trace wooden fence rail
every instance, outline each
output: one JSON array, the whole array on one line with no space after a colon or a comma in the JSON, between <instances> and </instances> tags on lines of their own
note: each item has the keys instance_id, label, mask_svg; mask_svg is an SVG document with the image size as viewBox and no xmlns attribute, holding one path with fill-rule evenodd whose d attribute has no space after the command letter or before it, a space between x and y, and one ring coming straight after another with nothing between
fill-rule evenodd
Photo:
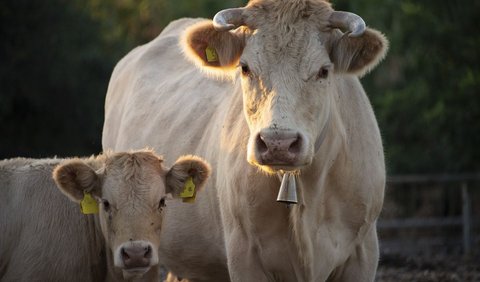
<instances>
[{"instance_id":1,"label":"wooden fence rail","mask_svg":"<svg viewBox=\"0 0 480 282\"><path fill-rule=\"evenodd\" d=\"M471 211L471 200L470 189L474 188L480 188L480 185L468 185L474 182L480 182L480 173L471 173L469 174L445 174L415 175L401 175L389 176L387 179L387 184L391 184L390 187L394 187L397 184L434 184L457 183L461 191L462 205L462 216L460 217L423 218L392 219L394 220L380 220L377 226L381 229L386 228L410 228L433 227L441 227L458 225L462 225L463 251L466 256L472 253L472 227L473 223Z\"/></svg>"}]
</instances>

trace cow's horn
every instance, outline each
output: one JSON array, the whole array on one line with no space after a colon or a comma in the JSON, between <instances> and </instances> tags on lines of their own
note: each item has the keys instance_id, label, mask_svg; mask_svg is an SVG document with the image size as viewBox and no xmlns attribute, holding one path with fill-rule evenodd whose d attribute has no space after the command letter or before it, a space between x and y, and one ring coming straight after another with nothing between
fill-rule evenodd
<instances>
[{"instance_id":1,"label":"cow's horn","mask_svg":"<svg viewBox=\"0 0 480 282\"><path fill-rule=\"evenodd\" d=\"M221 10L214 16L213 21L213 25L216 30L220 31L224 31L234 29L244 24L243 17L243 12L245 8L231 8L229 9Z\"/></svg>"},{"instance_id":2,"label":"cow's horn","mask_svg":"<svg viewBox=\"0 0 480 282\"><path fill-rule=\"evenodd\" d=\"M341 11L333 11L329 18L329 22L331 27L339 28L350 32L349 37L357 37L362 35L365 31L366 25L363 19L359 16L353 13Z\"/></svg>"}]
</instances>

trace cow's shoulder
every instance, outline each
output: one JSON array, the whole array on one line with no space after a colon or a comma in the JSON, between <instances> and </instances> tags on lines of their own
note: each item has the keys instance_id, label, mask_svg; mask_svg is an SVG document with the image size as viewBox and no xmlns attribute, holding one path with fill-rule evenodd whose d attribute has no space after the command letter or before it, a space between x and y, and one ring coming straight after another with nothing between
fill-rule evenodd
<instances>
[{"instance_id":1,"label":"cow's shoulder","mask_svg":"<svg viewBox=\"0 0 480 282\"><path fill-rule=\"evenodd\" d=\"M46 159L14 158L0 161L0 193L2 193L2 197L0 197L0 204L2 203L2 199L8 201L16 197L24 197L20 195L41 195L46 190L45 186L53 186L53 181L51 175L55 166L63 160L58 158ZM8 207L2 207L1 210Z\"/></svg>"},{"instance_id":2,"label":"cow's shoulder","mask_svg":"<svg viewBox=\"0 0 480 282\"><path fill-rule=\"evenodd\" d=\"M207 19L199 18L182 18L177 20L176 20L169 23L163 30L160 34L159 37L175 36L178 36L185 30L190 26L196 23Z\"/></svg>"},{"instance_id":3,"label":"cow's shoulder","mask_svg":"<svg viewBox=\"0 0 480 282\"><path fill-rule=\"evenodd\" d=\"M0 161L0 171L6 172L4 171L14 170L28 165L35 161L34 159L19 157L16 158L6 159Z\"/></svg>"},{"instance_id":4,"label":"cow's shoulder","mask_svg":"<svg viewBox=\"0 0 480 282\"><path fill-rule=\"evenodd\" d=\"M179 50L177 47L181 34L190 26L205 19L199 18L183 18L174 21L168 24L158 36L148 43L138 46L130 51L128 54L119 61L116 68L119 69L123 68L132 63L154 63L158 66L159 61L152 61L150 60L172 50Z\"/></svg>"},{"instance_id":5,"label":"cow's shoulder","mask_svg":"<svg viewBox=\"0 0 480 282\"><path fill-rule=\"evenodd\" d=\"M172 72L167 66L174 65L178 66L183 61L178 59L183 57L179 43L180 37L184 30L190 26L205 19L197 18L183 18L172 22L166 26L162 32L158 36L148 43L138 46L133 49L118 62L113 71L110 83L111 89L124 81L131 83L132 77L145 79L144 75L148 76L152 71L162 71L168 69L167 71ZM126 85L122 85L122 88Z\"/></svg>"},{"instance_id":6,"label":"cow's shoulder","mask_svg":"<svg viewBox=\"0 0 480 282\"><path fill-rule=\"evenodd\" d=\"M172 22L164 28L160 35L148 43L133 50L130 53L127 57L131 57L132 67L140 71L143 70L150 72L151 70L173 72L170 70L165 68L165 66L176 65L186 65L186 61L181 59L183 56L183 52L181 46L180 47L181 36L188 27L196 23L205 20L200 18L183 18Z\"/></svg>"},{"instance_id":7,"label":"cow's shoulder","mask_svg":"<svg viewBox=\"0 0 480 282\"><path fill-rule=\"evenodd\" d=\"M52 170L65 159L54 158L44 159L14 158L0 161L0 230L9 230L0 234L0 267L4 281L53 281L67 281L76 270L76 281L89 281L90 272L78 271L82 269L88 269L88 241L81 238L87 238L90 234L87 228L85 216L81 214L79 206L72 202L68 201L56 187L52 177ZM56 268L45 268L44 265L56 265ZM6 265L2 265L5 261Z\"/></svg>"},{"instance_id":8,"label":"cow's shoulder","mask_svg":"<svg viewBox=\"0 0 480 282\"><path fill-rule=\"evenodd\" d=\"M33 171L50 171L64 159L58 158L51 158L39 159L18 157L16 158L6 159L0 161L0 173L4 174L13 173L27 173Z\"/></svg>"}]
</instances>

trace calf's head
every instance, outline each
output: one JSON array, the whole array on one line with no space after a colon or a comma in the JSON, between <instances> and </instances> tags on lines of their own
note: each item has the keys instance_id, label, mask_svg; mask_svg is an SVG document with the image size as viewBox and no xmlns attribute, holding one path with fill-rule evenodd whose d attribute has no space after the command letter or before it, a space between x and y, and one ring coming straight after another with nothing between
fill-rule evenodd
<instances>
[{"instance_id":1,"label":"calf's head","mask_svg":"<svg viewBox=\"0 0 480 282\"><path fill-rule=\"evenodd\" d=\"M246 7L223 10L216 14L213 21L200 22L185 31L182 42L187 58L191 59L202 69L217 75L231 74L236 80L239 75L242 85L244 114L249 127L250 133L247 151L247 158L250 163L258 166L268 172L273 172L279 169L288 170L296 170L311 163L314 155L322 142L335 107L336 84L339 75L362 75L370 70L384 57L388 43L384 36L377 31L365 27L364 21L354 13L334 11L326 0L251 0Z\"/></svg>"},{"instance_id":2,"label":"calf's head","mask_svg":"<svg viewBox=\"0 0 480 282\"><path fill-rule=\"evenodd\" d=\"M57 167L53 173L54 180L61 191L73 201L80 202L88 192L99 204L99 219L102 233L106 243L112 254L114 266L121 269L125 278L129 278L142 275L158 264L158 249L166 198L169 193L175 198L179 198L186 181L191 177L197 191L203 187L210 173L209 165L198 157L186 156L179 158L169 170L165 167L161 158L149 151L140 151L129 153L108 153L100 156L93 160L75 159L67 161Z\"/></svg>"}]
</instances>

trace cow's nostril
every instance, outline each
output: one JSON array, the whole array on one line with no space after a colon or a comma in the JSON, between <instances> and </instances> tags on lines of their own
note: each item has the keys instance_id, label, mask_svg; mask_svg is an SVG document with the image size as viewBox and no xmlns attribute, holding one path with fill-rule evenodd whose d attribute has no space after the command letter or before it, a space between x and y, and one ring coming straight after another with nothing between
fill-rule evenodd
<instances>
[{"instance_id":1,"label":"cow's nostril","mask_svg":"<svg viewBox=\"0 0 480 282\"><path fill-rule=\"evenodd\" d=\"M256 139L256 147L259 153L264 153L268 151L268 147L266 143L264 142L263 137L259 134Z\"/></svg>"},{"instance_id":2,"label":"cow's nostril","mask_svg":"<svg viewBox=\"0 0 480 282\"><path fill-rule=\"evenodd\" d=\"M145 252L144 257L147 258L151 258L152 256L152 248L149 246L148 246L144 248L145 250Z\"/></svg>"},{"instance_id":3,"label":"cow's nostril","mask_svg":"<svg viewBox=\"0 0 480 282\"><path fill-rule=\"evenodd\" d=\"M126 252L124 248L122 248L121 251L121 255L123 260L128 260L130 257L127 252Z\"/></svg>"},{"instance_id":4,"label":"cow's nostril","mask_svg":"<svg viewBox=\"0 0 480 282\"><path fill-rule=\"evenodd\" d=\"M302 144L302 139L299 135L295 141L291 143L290 147L288 149L289 152L294 154L298 154L301 150Z\"/></svg>"}]
</instances>

